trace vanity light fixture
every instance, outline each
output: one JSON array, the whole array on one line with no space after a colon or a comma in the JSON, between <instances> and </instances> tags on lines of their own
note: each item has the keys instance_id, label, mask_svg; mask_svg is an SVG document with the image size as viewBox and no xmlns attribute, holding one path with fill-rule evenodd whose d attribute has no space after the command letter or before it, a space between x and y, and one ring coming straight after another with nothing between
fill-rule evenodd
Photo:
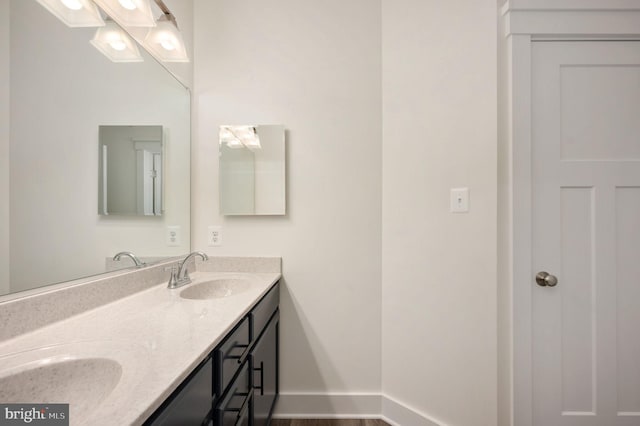
<instances>
[{"instance_id":1,"label":"vanity light fixture","mask_svg":"<svg viewBox=\"0 0 640 426\"><path fill-rule=\"evenodd\" d=\"M111 20L107 20L104 27L98 28L93 39L89 42L113 62L142 62L143 60L136 44L126 32L115 22Z\"/></svg>"},{"instance_id":2,"label":"vanity light fixture","mask_svg":"<svg viewBox=\"0 0 640 426\"><path fill-rule=\"evenodd\" d=\"M93 1L117 22L125 27L153 27L156 25L155 21L149 0L95 0Z\"/></svg>"},{"instance_id":3,"label":"vanity light fixture","mask_svg":"<svg viewBox=\"0 0 640 426\"><path fill-rule=\"evenodd\" d=\"M161 0L155 0L156 4L162 9L163 14L157 21L155 27L150 28L143 44L155 57L164 62L189 62L189 60L184 42L181 34L178 28L175 17Z\"/></svg>"},{"instance_id":4,"label":"vanity light fixture","mask_svg":"<svg viewBox=\"0 0 640 426\"><path fill-rule=\"evenodd\" d=\"M69 27L95 27L104 26L105 24L96 5L90 0L37 0L39 3Z\"/></svg>"}]
</instances>

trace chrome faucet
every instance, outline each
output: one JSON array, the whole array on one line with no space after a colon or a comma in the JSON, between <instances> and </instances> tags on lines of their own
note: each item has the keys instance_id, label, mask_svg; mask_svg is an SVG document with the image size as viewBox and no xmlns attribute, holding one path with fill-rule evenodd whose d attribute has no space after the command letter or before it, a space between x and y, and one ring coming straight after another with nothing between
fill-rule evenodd
<instances>
[{"instance_id":1,"label":"chrome faucet","mask_svg":"<svg viewBox=\"0 0 640 426\"><path fill-rule=\"evenodd\" d=\"M192 257L199 256L205 261L208 261L208 256L204 253L200 251L194 251L185 257L185 258L179 265L167 268L166 270L170 270L171 274L168 285L168 288L172 289L180 287L185 285L191 283L191 281L187 267L187 263Z\"/></svg>"},{"instance_id":2,"label":"chrome faucet","mask_svg":"<svg viewBox=\"0 0 640 426\"><path fill-rule=\"evenodd\" d=\"M124 256L131 258L137 268L140 268L146 266L146 263L142 262L131 252L129 252L124 251L116 254L113 258L114 261L120 261L120 259Z\"/></svg>"}]
</instances>

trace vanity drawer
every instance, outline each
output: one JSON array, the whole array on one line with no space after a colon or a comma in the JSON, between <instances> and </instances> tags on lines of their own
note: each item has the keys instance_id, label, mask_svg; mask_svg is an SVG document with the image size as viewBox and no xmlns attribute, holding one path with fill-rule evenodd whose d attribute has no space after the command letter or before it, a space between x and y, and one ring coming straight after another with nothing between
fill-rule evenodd
<instances>
[{"instance_id":1,"label":"vanity drawer","mask_svg":"<svg viewBox=\"0 0 640 426\"><path fill-rule=\"evenodd\" d=\"M272 288L253 309L250 314L251 321L252 335L251 333L252 340L256 340L269 321L273 314L278 309L279 301L279 283L276 283Z\"/></svg>"},{"instance_id":2,"label":"vanity drawer","mask_svg":"<svg viewBox=\"0 0 640 426\"><path fill-rule=\"evenodd\" d=\"M221 396L223 392L227 387L242 364L247 358L249 354L251 341L250 336L250 326L248 318L245 317L219 346L214 353L214 391L216 395Z\"/></svg>"},{"instance_id":3,"label":"vanity drawer","mask_svg":"<svg viewBox=\"0 0 640 426\"><path fill-rule=\"evenodd\" d=\"M253 395L253 391L251 387L249 371L249 362L244 362L242 369L236 378L230 386L225 397L215 409L213 426L247 426L250 424L251 406Z\"/></svg>"},{"instance_id":4,"label":"vanity drawer","mask_svg":"<svg viewBox=\"0 0 640 426\"><path fill-rule=\"evenodd\" d=\"M200 426L206 418L211 409L212 395L212 378L213 370L211 357L196 372L192 374L168 400L168 404L154 420L145 425L156 426Z\"/></svg>"}]
</instances>

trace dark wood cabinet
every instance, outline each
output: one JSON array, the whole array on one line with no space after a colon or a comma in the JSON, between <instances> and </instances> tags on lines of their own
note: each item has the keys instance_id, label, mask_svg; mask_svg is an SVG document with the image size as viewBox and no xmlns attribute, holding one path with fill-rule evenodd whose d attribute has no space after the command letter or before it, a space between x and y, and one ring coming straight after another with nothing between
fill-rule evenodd
<instances>
[{"instance_id":1,"label":"dark wood cabinet","mask_svg":"<svg viewBox=\"0 0 640 426\"><path fill-rule=\"evenodd\" d=\"M151 426L200 426L208 417L211 409L212 399L212 383L211 378L213 373L211 357L207 357L203 364L196 369L177 389L145 424Z\"/></svg>"},{"instance_id":2,"label":"dark wood cabinet","mask_svg":"<svg viewBox=\"0 0 640 426\"><path fill-rule=\"evenodd\" d=\"M234 328L199 366L143 425L147 426L269 426L279 391L279 283L276 283L270 290Z\"/></svg>"},{"instance_id":3,"label":"dark wood cabinet","mask_svg":"<svg viewBox=\"0 0 640 426\"><path fill-rule=\"evenodd\" d=\"M278 355L279 313L276 311L252 350L250 357L251 364L253 371L253 426L268 426L270 422L271 417L279 391L278 375L279 353Z\"/></svg>"},{"instance_id":4,"label":"dark wood cabinet","mask_svg":"<svg viewBox=\"0 0 640 426\"><path fill-rule=\"evenodd\" d=\"M277 283L254 307L247 317L249 337L250 342L247 346L244 339L248 335L243 321L216 350L214 356L214 375L218 376L214 380L220 387L220 399L214 412L213 426L268 426L278 394L278 367L279 287ZM240 368L241 372L237 374L229 386L225 386L232 371ZM246 391L244 386L248 380L250 392ZM240 379L240 386L235 385Z\"/></svg>"}]
</instances>

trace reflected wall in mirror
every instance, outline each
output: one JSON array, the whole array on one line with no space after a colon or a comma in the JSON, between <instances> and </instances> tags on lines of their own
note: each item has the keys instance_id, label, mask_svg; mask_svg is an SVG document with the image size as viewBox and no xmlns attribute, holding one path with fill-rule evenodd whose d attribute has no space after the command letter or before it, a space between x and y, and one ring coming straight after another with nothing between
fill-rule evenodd
<instances>
[{"instance_id":1,"label":"reflected wall in mirror","mask_svg":"<svg viewBox=\"0 0 640 426\"><path fill-rule=\"evenodd\" d=\"M285 130L283 125L227 125L220 127L219 158L219 175L220 213L224 215L286 215L285 152Z\"/></svg>"},{"instance_id":2,"label":"reflected wall in mirror","mask_svg":"<svg viewBox=\"0 0 640 426\"><path fill-rule=\"evenodd\" d=\"M98 165L99 175L99 185L98 212L102 215L120 215L161 216L163 208L163 137L162 126L99 126L99 150L100 160Z\"/></svg>"},{"instance_id":3,"label":"reflected wall in mirror","mask_svg":"<svg viewBox=\"0 0 640 426\"><path fill-rule=\"evenodd\" d=\"M8 87L6 102L0 110L0 122L9 124L0 130L0 152L8 152L7 167L0 168L0 194L8 203L8 214L0 214L0 272L0 295L71 280L106 272L108 260L121 251L131 251L141 258L179 256L189 252L190 182L190 95L188 90L142 49L143 62L114 63L89 43L97 28L69 28L35 1L2 0L0 19L7 36L0 44L0 87ZM160 217L99 215L97 210L99 195L99 125L162 125L164 136L164 212ZM177 228L181 231L180 246L167 246L167 232ZM112 266L127 268L133 265L128 259L124 258Z\"/></svg>"}]
</instances>

